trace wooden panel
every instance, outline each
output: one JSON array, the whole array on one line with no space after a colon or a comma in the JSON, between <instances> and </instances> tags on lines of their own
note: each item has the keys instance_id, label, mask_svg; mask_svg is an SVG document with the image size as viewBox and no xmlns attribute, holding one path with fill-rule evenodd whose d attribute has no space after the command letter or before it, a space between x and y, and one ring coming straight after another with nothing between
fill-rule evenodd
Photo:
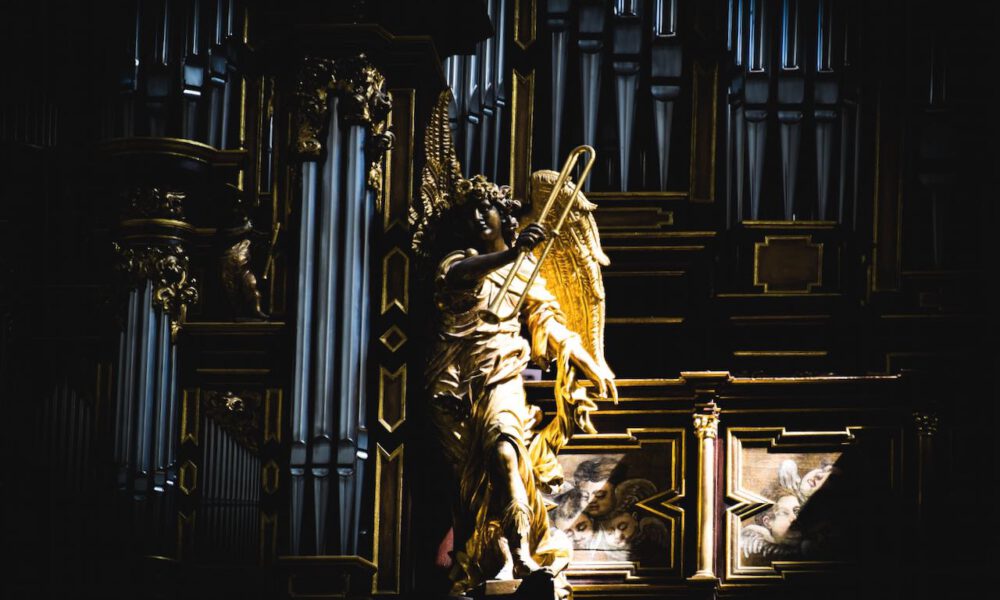
<instances>
[{"instance_id":1,"label":"wooden panel","mask_svg":"<svg viewBox=\"0 0 1000 600\"><path fill-rule=\"evenodd\" d=\"M415 134L415 90L411 89L392 89L393 107L390 113L388 125L395 137L392 148L387 152L385 180L385 201L383 219L383 230L387 231L397 225L407 227L409 202L413 195L413 154Z\"/></svg>"},{"instance_id":2,"label":"wooden panel","mask_svg":"<svg viewBox=\"0 0 1000 600\"><path fill-rule=\"evenodd\" d=\"M401 531L403 508L403 480L404 448L402 444L389 454L380 443L377 447L375 475L375 529L376 537L373 549L374 562L378 568L372 591L376 593L400 593Z\"/></svg>"},{"instance_id":3,"label":"wooden panel","mask_svg":"<svg viewBox=\"0 0 1000 600\"><path fill-rule=\"evenodd\" d=\"M536 0L515 0L513 25L514 27L513 38L518 47L524 50L529 48L535 40L536 36L536 17L537 9Z\"/></svg>"},{"instance_id":4,"label":"wooden panel","mask_svg":"<svg viewBox=\"0 0 1000 600\"><path fill-rule=\"evenodd\" d=\"M883 93L879 98L876 123L875 158L875 190L873 224L873 265L871 283L872 291L889 291L898 289L901 266L900 237L901 233L902 193L902 144L903 132L902 111Z\"/></svg>"},{"instance_id":5,"label":"wooden panel","mask_svg":"<svg viewBox=\"0 0 1000 600\"><path fill-rule=\"evenodd\" d=\"M823 243L813 243L811 236L766 236L764 242L757 242L754 247L754 286L763 286L765 293L774 292L794 292L809 293L814 287L823 286Z\"/></svg>"},{"instance_id":6,"label":"wooden panel","mask_svg":"<svg viewBox=\"0 0 1000 600\"><path fill-rule=\"evenodd\" d=\"M514 68L512 86L511 115L511 131L510 184L514 198L527 198L530 179L533 124L533 110L535 75L533 70L525 75Z\"/></svg>"},{"instance_id":7,"label":"wooden panel","mask_svg":"<svg viewBox=\"0 0 1000 600\"><path fill-rule=\"evenodd\" d=\"M379 375L378 420L387 432L392 433L405 421L406 414L405 405L407 378L407 366L404 364L393 373L384 367L379 367Z\"/></svg>"},{"instance_id":8,"label":"wooden panel","mask_svg":"<svg viewBox=\"0 0 1000 600\"><path fill-rule=\"evenodd\" d=\"M718 64L709 65L696 60L693 64L692 75L692 116L690 178L690 201L710 203L715 201L717 114L717 100Z\"/></svg>"}]
</instances>

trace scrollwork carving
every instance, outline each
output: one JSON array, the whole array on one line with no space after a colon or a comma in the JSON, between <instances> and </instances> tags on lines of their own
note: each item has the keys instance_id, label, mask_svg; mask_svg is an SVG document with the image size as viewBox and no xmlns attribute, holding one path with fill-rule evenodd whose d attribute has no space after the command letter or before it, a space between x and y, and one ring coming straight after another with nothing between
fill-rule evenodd
<instances>
[{"instance_id":1,"label":"scrollwork carving","mask_svg":"<svg viewBox=\"0 0 1000 600\"><path fill-rule=\"evenodd\" d=\"M153 304L160 310L171 317L171 333L175 335L184 319L187 307L198 301L197 280L189 275L189 258L183 247L178 244L159 246L150 245L140 246L125 246L115 243L114 247L118 257L118 269L135 283L148 279L153 284Z\"/></svg>"},{"instance_id":2,"label":"scrollwork carving","mask_svg":"<svg viewBox=\"0 0 1000 600\"><path fill-rule=\"evenodd\" d=\"M324 148L319 138L328 118L330 94L338 95L342 102L341 116L346 124L361 125L368 127L369 137L366 146L366 159L369 164L367 184L380 195L382 175L380 159L391 146L395 136L387 129L386 120L392 106L391 94L384 90L385 77L362 55L339 59L307 57L303 61L295 93L297 107L295 152L304 160L317 160Z\"/></svg>"},{"instance_id":3,"label":"scrollwork carving","mask_svg":"<svg viewBox=\"0 0 1000 600\"><path fill-rule=\"evenodd\" d=\"M237 394L229 390L222 392L218 392L207 395L204 402L204 410L206 415L214 421L235 439L240 444L252 451L256 452L259 446L258 439L260 435L259 412L261 401L260 393L248 392Z\"/></svg>"},{"instance_id":4,"label":"scrollwork carving","mask_svg":"<svg viewBox=\"0 0 1000 600\"><path fill-rule=\"evenodd\" d=\"M136 187L127 191L124 195L124 201L123 217L128 218L157 218L184 219L183 205L186 196L185 192L164 190L156 187Z\"/></svg>"}]
</instances>

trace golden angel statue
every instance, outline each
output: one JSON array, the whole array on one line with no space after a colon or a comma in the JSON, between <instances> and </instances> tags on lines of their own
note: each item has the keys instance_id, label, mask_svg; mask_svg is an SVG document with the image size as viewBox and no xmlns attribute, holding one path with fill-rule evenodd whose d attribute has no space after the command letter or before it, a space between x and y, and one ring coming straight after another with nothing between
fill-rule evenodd
<instances>
[{"instance_id":1,"label":"golden angel statue","mask_svg":"<svg viewBox=\"0 0 1000 600\"><path fill-rule=\"evenodd\" d=\"M455 519L455 551L451 577L453 594L467 593L490 580L530 580L550 585L557 600L572 595L564 571L571 558L572 546L564 533L550 526L544 496L563 481L556 455L577 428L595 434L588 414L597 408L594 397L618 400L614 377L603 357L604 293L600 267L609 263L602 250L592 212L595 208L580 192L545 260L539 263L543 243L554 226L554 215L573 198L573 183L565 183L548 218L537 221L559 174L551 171L538 171L531 178L531 208L521 228L516 217L522 206L507 187L500 187L480 175L463 179L448 130L447 111L450 92L442 93L426 132L426 165L422 174L420 201L410 212L414 251L434 268L434 300L437 311L436 335L426 371L429 411L444 453L454 469L460 490ZM541 409L527 404L521 373L531 360L544 368L556 362L556 416L544 425ZM511 281L492 319L484 312L510 275ZM576 377L578 370L591 384L586 385ZM530 340L522 337L522 326L530 333Z\"/></svg>"}]
</instances>

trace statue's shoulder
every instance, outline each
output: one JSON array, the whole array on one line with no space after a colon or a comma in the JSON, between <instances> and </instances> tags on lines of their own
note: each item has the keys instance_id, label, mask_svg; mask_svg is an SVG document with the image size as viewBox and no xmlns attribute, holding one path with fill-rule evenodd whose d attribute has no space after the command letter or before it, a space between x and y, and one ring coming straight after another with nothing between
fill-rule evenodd
<instances>
[{"instance_id":1,"label":"statue's shoulder","mask_svg":"<svg viewBox=\"0 0 1000 600\"><path fill-rule=\"evenodd\" d=\"M470 257L477 256L478 252L472 248L453 251L444 256L438 264L437 273L437 278L441 278L445 276L450 268L460 261Z\"/></svg>"}]
</instances>

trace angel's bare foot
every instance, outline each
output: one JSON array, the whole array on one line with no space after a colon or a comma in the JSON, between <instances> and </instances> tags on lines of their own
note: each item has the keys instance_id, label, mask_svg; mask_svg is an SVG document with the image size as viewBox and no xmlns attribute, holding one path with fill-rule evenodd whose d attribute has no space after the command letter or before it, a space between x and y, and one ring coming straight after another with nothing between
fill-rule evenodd
<instances>
[{"instance_id":1,"label":"angel's bare foot","mask_svg":"<svg viewBox=\"0 0 1000 600\"><path fill-rule=\"evenodd\" d=\"M500 538L498 543L501 555L505 561L503 565L494 577L494 579L501 580L510 580L515 579L514 572L514 560L508 542L505 538Z\"/></svg>"},{"instance_id":2,"label":"angel's bare foot","mask_svg":"<svg viewBox=\"0 0 1000 600\"><path fill-rule=\"evenodd\" d=\"M513 572L514 578L523 579L532 573L542 569L535 560L531 557L531 553L526 539L522 542L511 547L511 553L513 561Z\"/></svg>"}]
</instances>

